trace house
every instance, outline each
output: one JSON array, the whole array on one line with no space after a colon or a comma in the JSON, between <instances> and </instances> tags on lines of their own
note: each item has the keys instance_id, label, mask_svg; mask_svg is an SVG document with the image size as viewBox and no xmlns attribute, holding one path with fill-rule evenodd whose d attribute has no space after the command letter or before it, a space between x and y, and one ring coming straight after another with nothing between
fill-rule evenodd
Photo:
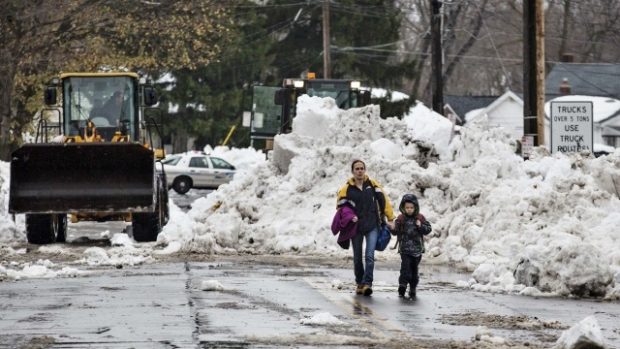
<instances>
[{"instance_id":1,"label":"house","mask_svg":"<svg viewBox=\"0 0 620 349\"><path fill-rule=\"evenodd\" d=\"M550 102L568 101L593 102L593 135L594 151L608 147L620 147L620 100L614 98L603 96L563 95L549 100L545 104L545 144L550 147ZM520 140L523 135L524 124L523 119L523 100L516 94L511 91L508 91L488 105L482 108L471 110L464 115L466 123L476 119L485 117L490 127L503 127L516 139Z\"/></svg>"},{"instance_id":2,"label":"house","mask_svg":"<svg viewBox=\"0 0 620 349\"><path fill-rule=\"evenodd\" d=\"M463 125L465 122L465 116L468 112L486 107L496 100L499 96L468 96L446 95L444 98L444 115L450 119L455 121L457 125Z\"/></svg>"},{"instance_id":3,"label":"house","mask_svg":"<svg viewBox=\"0 0 620 349\"><path fill-rule=\"evenodd\" d=\"M594 150L613 147L620 147L620 84L618 80L620 73L620 64L603 64L569 63L564 62L555 64L547 76L545 82L546 101L545 108L545 144L550 147L550 128L549 109L551 101L589 101L593 103L593 113L594 119L593 136ZM446 96L445 115L454 114L459 119L466 123L479 118L486 118L490 126L502 127L512 134L515 139L521 139L523 132L523 99L512 91L508 91L499 97Z\"/></svg>"},{"instance_id":4,"label":"house","mask_svg":"<svg viewBox=\"0 0 620 349\"><path fill-rule=\"evenodd\" d=\"M511 91L507 91L501 96L485 107L470 111L465 115L466 123L482 117L487 117L489 126L494 127L503 127L516 139L520 140L523 135L524 122L523 119L523 101L518 95Z\"/></svg>"},{"instance_id":5,"label":"house","mask_svg":"<svg viewBox=\"0 0 620 349\"><path fill-rule=\"evenodd\" d=\"M599 96L620 99L620 84L618 80L620 76L620 64L586 63L568 63L562 62L554 65L545 78L545 89L546 99L549 100L560 96L569 94L591 96Z\"/></svg>"}]
</instances>

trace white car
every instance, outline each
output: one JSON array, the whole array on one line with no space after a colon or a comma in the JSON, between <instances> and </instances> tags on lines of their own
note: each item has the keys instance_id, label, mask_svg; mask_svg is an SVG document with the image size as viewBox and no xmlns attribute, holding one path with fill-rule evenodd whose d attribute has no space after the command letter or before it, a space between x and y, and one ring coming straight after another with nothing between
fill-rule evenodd
<instances>
[{"instance_id":1,"label":"white car","mask_svg":"<svg viewBox=\"0 0 620 349\"><path fill-rule=\"evenodd\" d=\"M162 162L166 175L168 187L173 189L180 194L185 194L192 188L216 188L220 185L229 182L233 177L235 173L235 167L226 161L220 158L207 155L201 152L187 152L187 153L168 155Z\"/></svg>"}]
</instances>

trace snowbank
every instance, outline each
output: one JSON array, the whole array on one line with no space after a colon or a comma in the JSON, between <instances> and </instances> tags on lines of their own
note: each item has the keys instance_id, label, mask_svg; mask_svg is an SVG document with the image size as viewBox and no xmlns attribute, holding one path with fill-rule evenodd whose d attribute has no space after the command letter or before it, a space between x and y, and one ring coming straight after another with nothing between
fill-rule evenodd
<instances>
[{"instance_id":1,"label":"snowbank","mask_svg":"<svg viewBox=\"0 0 620 349\"><path fill-rule=\"evenodd\" d=\"M237 170L245 170L253 166L254 164L266 161L266 156L262 151L251 148L230 148L226 146L216 146L213 150L210 146L206 146L204 151L212 156L219 157L225 160L236 167Z\"/></svg>"},{"instance_id":2,"label":"snowbank","mask_svg":"<svg viewBox=\"0 0 620 349\"><path fill-rule=\"evenodd\" d=\"M10 163L6 162L0 161L0 243L8 243L25 240L25 234L17 229L16 226L8 212L8 200L10 169Z\"/></svg>"},{"instance_id":3,"label":"snowbank","mask_svg":"<svg viewBox=\"0 0 620 349\"><path fill-rule=\"evenodd\" d=\"M337 246L328 226L335 211L335 193L349 176L351 160L359 158L366 160L369 174L383 184L392 202L397 204L404 193L411 192L420 195L422 210L433 224L434 234L428 244L427 261L453 264L471 271L473 277L468 287L490 291L535 293L533 289L552 294L601 296L612 291L620 276L620 254L615 247L619 244L620 206L613 183L620 183L620 154L593 159L575 155L536 156L525 162L515 154L509 135L500 130L476 126L462 129L462 134L449 143L451 124L419 104L402 120L394 118L380 119L377 106L341 111L328 99L301 97L299 101L299 121L295 123L292 134L276 136L274 161L260 163L250 172L238 176L230 183L195 203L186 217L185 231L174 230L177 236L192 237L177 244L181 250L223 253L249 252L262 253L349 254ZM286 169L277 160L279 151L286 155ZM176 241L168 230L163 245ZM439 153L439 161L433 161L430 153ZM382 256L395 257L393 250Z\"/></svg>"}]
</instances>

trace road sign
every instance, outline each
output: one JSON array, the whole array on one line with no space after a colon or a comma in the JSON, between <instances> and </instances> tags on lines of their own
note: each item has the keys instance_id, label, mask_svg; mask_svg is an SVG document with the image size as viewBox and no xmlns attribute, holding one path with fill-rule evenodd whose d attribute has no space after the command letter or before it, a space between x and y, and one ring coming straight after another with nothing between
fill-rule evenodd
<instances>
[{"instance_id":1,"label":"road sign","mask_svg":"<svg viewBox=\"0 0 620 349\"><path fill-rule=\"evenodd\" d=\"M584 150L593 151L593 102L588 102L572 101L570 102L551 102L551 149L552 153L561 152L566 153L577 152Z\"/></svg>"},{"instance_id":2,"label":"road sign","mask_svg":"<svg viewBox=\"0 0 620 349\"><path fill-rule=\"evenodd\" d=\"M534 136L529 135L525 135L523 136L522 137L521 147L522 153L522 158L527 159L531 156L534 145Z\"/></svg>"}]
</instances>

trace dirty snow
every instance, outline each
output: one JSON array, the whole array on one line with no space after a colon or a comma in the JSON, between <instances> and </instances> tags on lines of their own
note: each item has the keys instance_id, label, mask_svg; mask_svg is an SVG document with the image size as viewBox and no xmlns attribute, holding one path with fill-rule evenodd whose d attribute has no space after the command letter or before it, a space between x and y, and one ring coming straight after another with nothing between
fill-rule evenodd
<instances>
[{"instance_id":1,"label":"dirty snow","mask_svg":"<svg viewBox=\"0 0 620 349\"><path fill-rule=\"evenodd\" d=\"M380 119L377 105L344 111L337 108L333 100L302 96L299 101L299 114L291 134L276 136L273 160L247 160L247 171L240 171L230 183L192 204L193 209L186 213L173 206L171 220L155 243L113 247L108 251L90 250L82 261L86 264L148 262L149 254L187 252L234 254L243 252L349 256L336 243L329 226L335 210L335 193L349 176L351 160L361 158L366 162L369 175L381 183L393 204L397 204L403 194L410 192L419 196L423 212L433 225L433 232L428 239L424 263L448 263L472 272L471 280L458 286L492 292L512 292L527 295L564 295L617 297L620 293L620 199L620 149L611 155L594 159L580 154L549 154L539 148L529 161L524 161L514 153L514 143L506 133L479 123L466 127L450 142L452 125L419 102L402 121L396 118ZM13 241L25 242L23 226L13 224L6 212L8 165L4 162L0 167L0 243L8 245ZM233 149L222 149L222 154L229 154L231 163L262 156L252 149L245 155ZM379 258L399 258L393 250L386 251Z\"/></svg>"},{"instance_id":2,"label":"dirty snow","mask_svg":"<svg viewBox=\"0 0 620 349\"><path fill-rule=\"evenodd\" d=\"M8 268L0 264L0 276L5 276L11 279L19 280L19 279L42 278L70 277L74 277L87 274L88 272L79 270L71 267L63 267L61 268L48 260L39 260L33 263L27 263L20 265L12 262Z\"/></svg>"},{"instance_id":3,"label":"dirty snow","mask_svg":"<svg viewBox=\"0 0 620 349\"><path fill-rule=\"evenodd\" d=\"M220 291L224 290L224 287L219 281L215 280L203 280L200 285L200 289L204 291Z\"/></svg>"},{"instance_id":4,"label":"dirty snow","mask_svg":"<svg viewBox=\"0 0 620 349\"><path fill-rule=\"evenodd\" d=\"M559 339L558 339L554 348L558 349L599 348L607 348L605 340L602 334L601 329L595 316L589 316L562 333Z\"/></svg>"},{"instance_id":5,"label":"dirty snow","mask_svg":"<svg viewBox=\"0 0 620 349\"><path fill-rule=\"evenodd\" d=\"M84 251L84 258L79 261L80 262L92 266L115 266L120 267L125 265L130 266L138 265L153 261L152 257L148 251L134 248L133 246L128 247L122 246L124 247L113 247L107 250L99 247L90 247Z\"/></svg>"},{"instance_id":6,"label":"dirty snow","mask_svg":"<svg viewBox=\"0 0 620 349\"><path fill-rule=\"evenodd\" d=\"M322 312L324 313L319 313L312 316L301 318L299 322L303 325L323 326L334 325L344 325L345 323L337 318L331 314L327 312Z\"/></svg>"},{"instance_id":7,"label":"dirty snow","mask_svg":"<svg viewBox=\"0 0 620 349\"><path fill-rule=\"evenodd\" d=\"M484 326L478 326L476 329L474 340L482 342L486 342L495 345L502 345L506 344L506 339L502 337L493 335L492 331L486 327Z\"/></svg>"}]
</instances>

